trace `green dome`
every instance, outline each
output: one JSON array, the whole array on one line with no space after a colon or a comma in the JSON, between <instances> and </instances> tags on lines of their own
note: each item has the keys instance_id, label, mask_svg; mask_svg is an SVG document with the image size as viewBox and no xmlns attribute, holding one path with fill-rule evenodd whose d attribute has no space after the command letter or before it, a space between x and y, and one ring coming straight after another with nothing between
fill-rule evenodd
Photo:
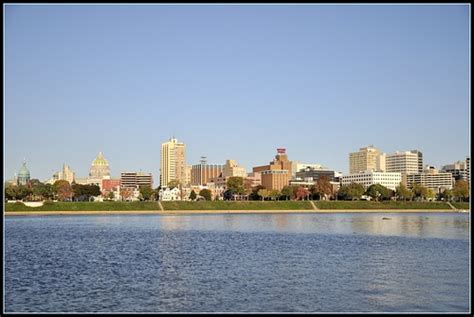
<instances>
[{"instance_id":1,"label":"green dome","mask_svg":"<svg viewBox=\"0 0 474 317\"><path fill-rule=\"evenodd\" d=\"M18 173L18 177L21 178L28 178L30 177L30 173L27 167L26 166L26 162L23 162L23 164Z\"/></svg>"},{"instance_id":2,"label":"green dome","mask_svg":"<svg viewBox=\"0 0 474 317\"><path fill-rule=\"evenodd\" d=\"M99 152L99 153L95 160L93 160L92 165L95 166L108 166L108 164L107 160L105 160L102 154L102 152Z\"/></svg>"}]
</instances>

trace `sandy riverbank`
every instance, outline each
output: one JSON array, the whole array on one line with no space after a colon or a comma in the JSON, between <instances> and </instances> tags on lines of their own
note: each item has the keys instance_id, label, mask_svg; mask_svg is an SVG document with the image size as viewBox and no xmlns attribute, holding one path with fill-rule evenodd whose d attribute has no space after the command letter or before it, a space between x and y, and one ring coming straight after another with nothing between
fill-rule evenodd
<instances>
[{"instance_id":1,"label":"sandy riverbank","mask_svg":"<svg viewBox=\"0 0 474 317\"><path fill-rule=\"evenodd\" d=\"M55 215L137 215L141 214L156 215L179 215L202 214L280 214L303 213L374 213L441 213L459 213L459 210L447 209L430 210L412 209L401 210L399 209L389 209L379 210L361 209L345 210L331 209L321 209L319 210L193 210L171 211L141 210L113 211L26 211L4 212L4 216L32 216Z\"/></svg>"}]
</instances>

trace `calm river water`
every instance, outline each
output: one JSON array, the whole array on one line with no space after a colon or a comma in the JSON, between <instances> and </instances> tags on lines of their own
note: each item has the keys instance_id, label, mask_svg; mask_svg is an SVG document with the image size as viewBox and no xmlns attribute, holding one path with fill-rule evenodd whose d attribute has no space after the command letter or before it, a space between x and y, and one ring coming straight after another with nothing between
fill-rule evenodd
<instances>
[{"instance_id":1,"label":"calm river water","mask_svg":"<svg viewBox=\"0 0 474 317\"><path fill-rule=\"evenodd\" d=\"M391 214L383 213L357 214L282 214L161 216L156 215L64 216L5 217L5 311L10 312L385 312L467 312L470 308L469 214L425 213Z\"/></svg>"}]
</instances>

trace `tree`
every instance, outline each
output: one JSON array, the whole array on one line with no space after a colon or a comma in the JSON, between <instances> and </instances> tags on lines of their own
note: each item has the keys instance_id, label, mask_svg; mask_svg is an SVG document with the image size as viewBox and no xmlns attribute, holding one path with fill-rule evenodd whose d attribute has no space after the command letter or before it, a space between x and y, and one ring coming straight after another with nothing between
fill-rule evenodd
<instances>
[{"instance_id":1,"label":"tree","mask_svg":"<svg viewBox=\"0 0 474 317\"><path fill-rule=\"evenodd\" d=\"M288 186L284 186L281 191L281 196L285 197L286 200L291 199L292 193L293 195L293 191L292 187Z\"/></svg>"},{"instance_id":2,"label":"tree","mask_svg":"<svg viewBox=\"0 0 474 317\"><path fill-rule=\"evenodd\" d=\"M261 185L258 185L253 188L251 194L250 192L249 199L252 200L261 200L262 197L257 193L262 189L265 189L265 187Z\"/></svg>"},{"instance_id":3,"label":"tree","mask_svg":"<svg viewBox=\"0 0 474 317\"><path fill-rule=\"evenodd\" d=\"M278 189L274 189L269 192L269 196L270 196L272 200L277 200L280 195L280 191Z\"/></svg>"},{"instance_id":4,"label":"tree","mask_svg":"<svg viewBox=\"0 0 474 317\"><path fill-rule=\"evenodd\" d=\"M179 181L177 180L170 180L172 181L168 182L168 188L171 189L172 189L181 185Z\"/></svg>"},{"instance_id":5,"label":"tree","mask_svg":"<svg viewBox=\"0 0 474 317\"><path fill-rule=\"evenodd\" d=\"M57 180L53 185L53 190L59 201L67 201L71 200L74 194L73 190L71 186L68 181L64 180Z\"/></svg>"},{"instance_id":6,"label":"tree","mask_svg":"<svg viewBox=\"0 0 474 317\"><path fill-rule=\"evenodd\" d=\"M123 202L124 200L126 201L130 199L133 196L134 188L126 187L121 187L120 192L120 194Z\"/></svg>"},{"instance_id":7,"label":"tree","mask_svg":"<svg viewBox=\"0 0 474 317\"><path fill-rule=\"evenodd\" d=\"M194 190L192 190L190 194L189 198L194 201L195 200L197 196Z\"/></svg>"},{"instance_id":8,"label":"tree","mask_svg":"<svg viewBox=\"0 0 474 317\"><path fill-rule=\"evenodd\" d=\"M74 184L70 187L72 188L75 200L82 201L86 200L86 201L90 199L90 197L95 197L101 195L100 188L100 187L94 184Z\"/></svg>"},{"instance_id":9,"label":"tree","mask_svg":"<svg viewBox=\"0 0 474 317\"><path fill-rule=\"evenodd\" d=\"M382 200L390 199L392 196L392 191L388 188L380 184L371 184L367 189L365 193L373 199L377 201Z\"/></svg>"},{"instance_id":10,"label":"tree","mask_svg":"<svg viewBox=\"0 0 474 317\"><path fill-rule=\"evenodd\" d=\"M147 201L151 199L154 193L154 192L150 186L140 186L139 190L140 192L140 194L143 200Z\"/></svg>"},{"instance_id":11,"label":"tree","mask_svg":"<svg viewBox=\"0 0 474 317\"><path fill-rule=\"evenodd\" d=\"M261 189L258 191L258 195L262 198L262 201L266 199L264 198L268 198L270 194L269 190L265 189Z\"/></svg>"},{"instance_id":12,"label":"tree","mask_svg":"<svg viewBox=\"0 0 474 317\"><path fill-rule=\"evenodd\" d=\"M348 185L344 185L340 187L337 194L340 199L347 200L351 200L360 199L362 195L363 195L365 191L364 187L360 184L356 183L352 183Z\"/></svg>"},{"instance_id":13,"label":"tree","mask_svg":"<svg viewBox=\"0 0 474 317\"><path fill-rule=\"evenodd\" d=\"M112 191L111 191L107 194L107 198L110 200L114 200L115 196L114 192Z\"/></svg>"},{"instance_id":14,"label":"tree","mask_svg":"<svg viewBox=\"0 0 474 317\"><path fill-rule=\"evenodd\" d=\"M436 196L436 194L434 190L430 188L429 187L426 194L426 198L429 200L433 200Z\"/></svg>"},{"instance_id":15,"label":"tree","mask_svg":"<svg viewBox=\"0 0 474 317\"><path fill-rule=\"evenodd\" d=\"M424 200L428 197L429 191L428 193L428 188L417 183L413 183L412 186L412 191L414 195L414 197L418 199Z\"/></svg>"},{"instance_id":16,"label":"tree","mask_svg":"<svg viewBox=\"0 0 474 317\"><path fill-rule=\"evenodd\" d=\"M412 191L404 185L402 184L396 187L396 189L395 194L398 200L412 200L412 199L414 195Z\"/></svg>"},{"instance_id":17,"label":"tree","mask_svg":"<svg viewBox=\"0 0 474 317\"><path fill-rule=\"evenodd\" d=\"M12 184L8 184L6 185L5 186L5 195L8 200L14 200L18 199L19 193L18 186Z\"/></svg>"},{"instance_id":18,"label":"tree","mask_svg":"<svg viewBox=\"0 0 474 317\"><path fill-rule=\"evenodd\" d=\"M440 192L439 198L442 200L446 201L450 201L452 199L453 195L453 191L449 189L445 189L441 194Z\"/></svg>"},{"instance_id":19,"label":"tree","mask_svg":"<svg viewBox=\"0 0 474 317\"><path fill-rule=\"evenodd\" d=\"M302 186L301 186L297 188L296 197L297 200L304 200L305 197L309 196L310 193L308 189Z\"/></svg>"},{"instance_id":20,"label":"tree","mask_svg":"<svg viewBox=\"0 0 474 317\"><path fill-rule=\"evenodd\" d=\"M325 175L321 175L318 179L315 186L313 193L315 193L319 194L320 200L323 196L325 199L333 193L333 188L329 177Z\"/></svg>"},{"instance_id":21,"label":"tree","mask_svg":"<svg viewBox=\"0 0 474 317\"><path fill-rule=\"evenodd\" d=\"M228 190L230 190L232 194L236 194L241 195L245 194L244 181L242 177L229 177L227 181L227 186Z\"/></svg>"},{"instance_id":22,"label":"tree","mask_svg":"<svg viewBox=\"0 0 474 317\"><path fill-rule=\"evenodd\" d=\"M212 192L208 189L202 189L199 193L199 195L203 197L204 199L209 201L212 200Z\"/></svg>"},{"instance_id":23,"label":"tree","mask_svg":"<svg viewBox=\"0 0 474 317\"><path fill-rule=\"evenodd\" d=\"M469 185L467 181L463 180L457 180L453 189L453 193L454 197L458 199L460 201L468 201L469 197Z\"/></svg>"}]
</instances>

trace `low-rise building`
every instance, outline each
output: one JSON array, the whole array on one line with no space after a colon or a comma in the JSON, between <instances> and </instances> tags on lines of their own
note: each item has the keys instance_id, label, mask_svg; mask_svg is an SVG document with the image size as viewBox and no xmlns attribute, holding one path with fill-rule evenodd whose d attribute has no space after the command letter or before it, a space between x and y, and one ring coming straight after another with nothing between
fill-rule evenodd
<instances>
[{"instance_id":1,"label":"low-rise building","mask_svg":"<svg viewBox=\"0 0 474 317\"><path fill-rule=\"evenodd\" d=\"M357 183L363 185L365 189L374 184L379 184L388 188L394 191L398 185L399 186L402 180L401 173L396 173L368 171L364 171L362 172L349 174L341 176L341 185L345 186L353 183Z\"/></svg>"},{"instance_id":2,"label":"low-rise building","mask_svg":"<svg viewBox=\"0 0 474 317\"><path fill-rule=\"evenodd\" d=\"M452 164L444 165L441 170L442 172L451 173L453 177L456 181L459 180L463 180L467 181L469 180L468 171L468 167L467 165L469 161L467 160L465 161L459 161L455 162Z\"/></svg>"},{"instance_id":3,"label":"low-rise building","mask_svg":"<svg viewBox=\"0 0 474 317\"><path fill-rule=\"evenodd\" d=\"M159 191L159 200L164 201L177 201L181 200L180 190L176 187L175 187L171 189L169 188L161 188Z\"/></svg>"},{"instance_id":4,"label":"low-rise building","mask_svg":"<svg viewBox=\"0 0 474 317\"><path fill-rule=\"evenodd\" d=\"M152 175L151 173L133 172L122 172L121 175L121 179L120 177L122 187L136 187L147 186L151 188L152 188L153 184L153 180Z\"/></svg>"},{"instance_id":5,"label":"low-rise building","mask_svg":"<svg viewBox=\"0 0 474 317\"><path fill-rule=\"evenodd\" d=\"M436 193L441 193L448 189L452 189L454 185L454 179L453 175L449 172L440 172L433 166L427 166L423 172L414 174L407 175L407 186L411 189L414 183L415 183L433 190Z\"/></svg>"}]
</instances>

